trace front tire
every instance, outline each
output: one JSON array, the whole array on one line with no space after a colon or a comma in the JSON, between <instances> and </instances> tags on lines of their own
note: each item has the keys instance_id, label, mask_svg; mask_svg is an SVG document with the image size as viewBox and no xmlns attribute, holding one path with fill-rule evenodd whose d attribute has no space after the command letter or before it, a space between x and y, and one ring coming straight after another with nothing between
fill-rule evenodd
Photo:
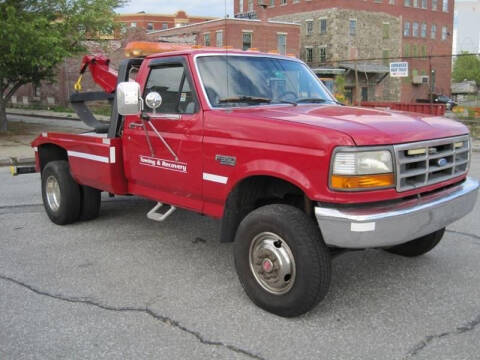
<instances>
[{"instance_id":1,"label":"front tire","mask_svg":"<svg viewBox=\"0 0 480 360\"><path fill-rule=\"evenodd\" d=\"M65 225L75 222L79 218L81 207L81 198L80 187L71 176L69 165L67 161L62 160L58 161L51 161L43 169L41 178L42 182L42 196L45 209L51 221L58 225Z\"/></svg>"},{"instance_id":2,"label":"front tire","mask_svg":"<svg viewBox=\"0 0 480 360\"><path fill-rule=\"evenodd\" d=\"M329 288L331 276L331 261L329 251L322 239L318 227L314 221L297 208L287 205L276 204L264 206L253 211L242 221L237 231L234 247L234 257L236 270L240 281L250 299L258 306L272 313L285 317L293 317L306 313L319 303L326 295Z\"/></svg>"},{"instance_id":3,"label":"front tire","mask_svg":"<svg viewBox=\"0 0 480 360\"><path fill-rule=\"evenodd\" d=\"M419 238L413 240L406 243L394 246L385 250L391 253L407 257L413 257L420 256L432 250L439 243L443 236L446 228L444 228L437 231Z\"/></svg>"}]
</instances>

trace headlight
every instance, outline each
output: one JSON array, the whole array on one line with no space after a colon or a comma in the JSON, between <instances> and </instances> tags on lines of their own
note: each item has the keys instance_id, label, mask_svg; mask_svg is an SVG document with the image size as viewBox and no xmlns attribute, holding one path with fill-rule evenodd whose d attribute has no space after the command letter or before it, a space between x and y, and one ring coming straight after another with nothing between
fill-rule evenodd
<instances>
[{"instance_id":1,"label":"headlight","mask_svg":"<svg viewBox=\"0 0 480 360\"><path fill-rule=\"evenodd\" d=\"M394 186L393 162L391 152L387 150L357 151L340 151L334 154L330 183L332 188L336 190L364 190L390 187Z\"/></svg>"}]
</instances>

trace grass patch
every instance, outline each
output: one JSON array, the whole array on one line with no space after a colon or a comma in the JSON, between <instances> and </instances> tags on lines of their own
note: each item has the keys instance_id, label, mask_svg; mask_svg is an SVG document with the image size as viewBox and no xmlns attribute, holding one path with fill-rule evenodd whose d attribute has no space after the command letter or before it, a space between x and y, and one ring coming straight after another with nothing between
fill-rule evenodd
<instances>
[{"instance_id":1,"label":"grass patch","mask_svg":"<svg viewBox=\"0 0 480 360\"><path fill-rule=\"evenodd\" d=\"M0 139L6 139L10 140L13 136L32 135L41 132L43 127L41 124L37 124L21 122L15 122L8 122L8 129L6 133L0 133Z\"/></svg>"}]
</instances>

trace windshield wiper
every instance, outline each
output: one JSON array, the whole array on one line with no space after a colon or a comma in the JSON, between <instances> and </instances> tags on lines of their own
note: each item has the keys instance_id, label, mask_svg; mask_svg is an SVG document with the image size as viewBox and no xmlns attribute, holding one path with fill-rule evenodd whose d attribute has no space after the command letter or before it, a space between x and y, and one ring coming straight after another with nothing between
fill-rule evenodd
<instances>
[{"instance_id":1,"label":"windshield wiper","mask_svg":"<svg viewBox=\"0 0 480 360\"><path fill-rule=\"evenodd\" d=\"M219 100L219 103L269 103L273 100L272 99L260 97L246 96L239 96L237 97L223 98Z\"/></svg>"},{"instance_id":2,"label":"windshield wiper","mask_svg":"<svg viewBox=\"0 0 480 360\"><path fill-rule=\"evenodd\" d=\"M296 103L323 103L327 102L327 100L320 98L301 98L296 100Z\"/></svg>"}]
</instances>

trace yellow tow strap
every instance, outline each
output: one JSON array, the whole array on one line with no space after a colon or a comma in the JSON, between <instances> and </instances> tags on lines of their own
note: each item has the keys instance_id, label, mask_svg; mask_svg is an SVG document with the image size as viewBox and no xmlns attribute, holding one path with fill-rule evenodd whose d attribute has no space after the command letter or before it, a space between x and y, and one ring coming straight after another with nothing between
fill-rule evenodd
<instances>
[{"instance_id":1,"label":"yellow tow strap","mask_svg":"<svg viewBox=\"0 0 480 360\"><path fill-rule=\"evenodd\" d=\"M80 92L82 89L82 85L81 83L83 74L81 74L78 79L74 85L74 90L78 92Z\"/></svg>"}]
</instances>

